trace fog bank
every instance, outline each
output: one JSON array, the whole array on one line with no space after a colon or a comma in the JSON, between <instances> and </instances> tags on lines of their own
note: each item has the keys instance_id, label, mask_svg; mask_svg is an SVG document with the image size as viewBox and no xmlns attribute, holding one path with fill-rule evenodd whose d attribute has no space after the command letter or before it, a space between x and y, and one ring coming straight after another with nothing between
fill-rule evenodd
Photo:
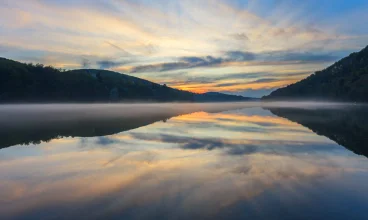
<instances>
[{"instance_id":1,"label":"fog bank","mask_svg":"<svg viewBox=\"0 0 368 220\"><path fill-rule=\"evenodd\" d=\"M151 116L166 115L170 117L178 115L187 114L200 111L211 112L219 112L229 110L254 107L271 108L301 108L305 109L332 108L340 108L356 104L339 103L305 102L235 102L233 103L162 103L140 104L26 104L4 105L0 105L0 122L2 125L7 124L18 125L32 122L39 123L63 121L87 120L91 119L128 118L133 118L145 116Z\"/></svg>"}]
</instances>

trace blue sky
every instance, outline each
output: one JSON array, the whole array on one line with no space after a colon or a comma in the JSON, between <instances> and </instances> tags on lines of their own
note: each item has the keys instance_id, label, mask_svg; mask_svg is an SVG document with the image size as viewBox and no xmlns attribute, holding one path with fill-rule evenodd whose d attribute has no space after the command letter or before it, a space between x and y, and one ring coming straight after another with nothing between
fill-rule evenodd
<instances>
[{"instance_id":1,"label":"blue sky","mask_svg":"<svg viewBox=\"0 0 368 220\"><path fill-rule=\"evenodd\" d=\"M181 89L197 92L216 91L260 97L275 89L297 81L316 71L324 68L352 52L360 50L368 44L368 1L362 0L317 0L300 1L296 0L173 0L57 0L0 0L0 56L24 62L41 63L67 69L90 68L102 68L133 75Z\"/></svg>"}]
</instances>

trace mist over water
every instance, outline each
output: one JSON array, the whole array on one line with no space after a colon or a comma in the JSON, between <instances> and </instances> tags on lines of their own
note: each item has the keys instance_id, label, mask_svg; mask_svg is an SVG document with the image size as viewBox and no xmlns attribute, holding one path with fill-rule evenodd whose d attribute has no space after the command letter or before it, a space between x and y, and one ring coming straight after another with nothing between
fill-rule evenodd
<instances>
[{"instance_id":1,"label":"mist over water","mask_svg":"<svg viewBox=\"0 0 368 220\"><path fill-rule=\"evenodd\" d=\"M0 105L0 123L19 124L23 126L28 123L37 122L45 122L85 120L98 118L103 119L113 118L117 117L122 118L131 118L144 116L169 115L178 115L201 111L210 112L216 112L234 109L258 107L267 108L298 108L307 109L330 108L341 108L351 106L356 104L329 102L331 103L315 102L236 102L232 103L161 103L139 104L26 104Z\"/></svg>"},{"instance_id":2,"label":"mist over water","mask_svg":"<svg viewBox=\"0 0 368 220\"><path fill-rule=\"evenodd\" d=\"M367 106L341 103L299 102L240 102L232 103L73 104L11 105L0 105L0 219L53 219L85 217L91 219L233 219L321 219L320 217L335 219L363 219L368 205L368 159L368 139L368 122L366 118Z\"/></svg>"}]
</instances>

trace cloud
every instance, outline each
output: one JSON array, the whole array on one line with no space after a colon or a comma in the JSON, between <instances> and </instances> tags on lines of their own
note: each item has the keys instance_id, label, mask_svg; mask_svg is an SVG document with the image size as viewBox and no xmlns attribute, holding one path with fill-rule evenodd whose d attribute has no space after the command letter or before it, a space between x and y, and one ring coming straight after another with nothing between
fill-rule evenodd
<instances>
[{"instance_id":1,"label":"cloud","mask_svg":"<svg viewBox=\"0 0 368 220\"><path fill-rule=\"evenodd\" d=\"M255 54L250 52L236 51L229 51L225 54L229 57L228 61L248 61L255 60L256 58Z\"/></svg>"},{"instance_id":2,"label":"cloud","mask_svg":"<svg viewBox=\"0 0 368 220\"><path fill-rule=\"evenodd\" d=\"M125 64L128 62L118 62L110 60L99 60L101 61L97 61L96 63L99 67L101 69L108 69L120 66Z\"/></svg>"},{"instance_id":3,"label":"cloud","mask_svg":"<svg viewBox=\"0 0 368 220\"><path fill-rule=\"evenodd\" d=\"M107 44L120 51L123 53L123 56L131 56L133 55L122 48L118 46L117 45L110 42L106 41Z\"/></svg>"},{"instance_id":4,"label":"cloud","mask_svg":"<svg viewBox=\"0 0 368 220\"><path fill-rule=\"evenodd\" d=\"M219 84L214 85L217 87L227 87L237 85L239 85L239 83L221 83Z\"/></svg>"},{"instance_id":5,"label":"cloud","mask_svg":"<svg viewBox=\"0 0 368 220\"><path fill-rule=\"evenodd\" d=\"M251 83L261 83L272 82L281 81L280 77L279 79L275 78L262 78L257 80L256 80Z\"/></svg>"},{"instance_id":6,"label":"cloud","mask_svg":"<svg viewBox=\"0 0 368 220\"><path fill-rule=\"evenodd\" d=\"M192 56L190 57L180 57L177 62L166 63L162 63L149 65L136 66L130 71L131 73L142 72L167 71L172 70L186 69L198 67L214 66L222 63L225 61L221 58L217 58L212 56L198 57Z\"/></svg>"},{"instance_id":7,"label":"cloud","mask_svg":"<svg viewBox=\"0 0 368 220\"><path fill-rule=\"evenodd\" d=\"M200 67L206 67L215 66L226 63L231 62L240 62L253 60L255 59L255 55L249 52L235 51L229 51L225 53L224 57L215 57L210 55L201 57L195 56L191 56L179 57L177 62L166 63L162 63L147 65L137 66L132 68L130 72L132 73L141 72L151 72L160 71L158 72L174 70L185 69Z\"/></svg>"},{"instance_id":8,"label":"cloud","mask_svg":"<svg viewBox=\"0 0 368 220\"><path fill-rule=\"evenodd\" d=\"M183 57L179 57L176 62L160 63L146 65L142 65L133 67L130 71L131 73L144 72L159 72L176 70L193 68L202 67L211 67L220 65L233 65L234 62L242 63L247 62L255 62L256 65L262 65L266 64L277 65L294 64L296 63L303 64L324 63L338 60L340 57L330 53L304 52L282 51L278 51L264 52L254 53L246 51L227 51L223 53L223 56L217 57L209 55L201 57L195 56Z\"/></svg>"},{"instance_id":9,"label":"cloud","mask_svg":"<svg viewBox=\"0 0 368 220\"><path fill-rule=\"evenodd\" d=\"M259 150L259 146L253 145L244 145L242 146L236 146L229 148L226 150L227 154L232 155L248 155L257 153Z\"/></svg>"},{"instance_id":10,"label":"cloud","mask_svg":"<svg viewBox=\"0 0 368 220\"><path fill-rule=\"evenodd\" d=\"M337 59L342 58L331 53L324 53L302 52L282 51L275 51L277 52L273 52L265 53L265 59L268 61L298 61L304 63L326 62L336 61Z\"/></svg>"},{"instance_id":11,"label":"cloud","mask_svg":"<svg viewBox=\"0 0 368 220\"><path fill-rule=\"evenodd\" d=\"M184 62L193 65L193 67L200 66L207 66L219 64L223 62L224 61L222 58L218 58L211 56L206 56L204 57L183 57L179 58L180 62Z\"/></svg>"},{"instance_id":12,"label":"cloud","mask_svg":"<svg viewBox=\"0 0 368 220\"><path fill-rule=\"evenodd\" d=\"M307 72L304 71L300 72L292 73L272 72L254 72L246 73L248 72L242 73L237 73L229 74L222 76L218 77L214 77L211 79L218 80L238 79L257 79L263 77L299 77L304 76L311 73L312 72Z\"/></svg>"},{"instance_id":13,"label":"cloud","mask_svg":"<svg viewBox=\"0 0 368 220\"><path fill-rule=\"evenodd\" d=\"M230 35L233 39L241 41L247 41L249 40L248 36L244 33L235 33L237 34L232 34Z\"/></svg>"},{"instance_id":14,"label":"cloud","mask_svg":"<svg viewBox=\"0 0 368 220\"><path fill-rule=\"evenodd\" d=\"M260 78L262 79L253 80L255 81L245 82L240 82L228 83L224 83L216 84L215 87L229 87L239 85L254 84L258 83L262 83L275 82L282 81L285 79L281 78Z\"/></svg>"},{"instance_id":15,"label":"cloud","mask_svg":"<svg viewBox=\"0 0 368 220\"><path fill-rule=\"evenodd\" d=\"M136 66L132 68L129 72L131 73L144 72L150 72L163 71L176 70L180 69L184 69L191 68L189 67L191 66L186 63L180 62L177 62L173 63L163 63L147 65Z\"/></svg>"}]
</instances>

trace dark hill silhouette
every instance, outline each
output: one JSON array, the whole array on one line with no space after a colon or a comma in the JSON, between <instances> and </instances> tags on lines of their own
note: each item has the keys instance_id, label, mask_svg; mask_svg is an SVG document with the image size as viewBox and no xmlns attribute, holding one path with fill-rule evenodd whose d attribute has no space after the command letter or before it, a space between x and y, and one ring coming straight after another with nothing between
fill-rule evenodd
<instances>
[{"instance_id":1,"label":"dark hill silhouette","mask_svg":"<svg viewBox=\"0 0 368 220\"><path fill-rule=\"evenodd\" d=\"M344 101L364 102L368 102L368 46L359 52L353 53L337 62L331 66L321 71L319 71L304 79L294 84L281 88L262 98L264 100L292 100L296 99L301 100L321 100Z\"/></svg>"},{"instance_id":2,"label":"dark hill silhouette","mask_svg":"<svg viewBox=\"0 0 368 220\"><path fill-rule=\"evenodd\" d=\"M187 102L216 101L245 101L251 99L239 96L224 95L226 98L212 100L212 96L208 96L205 94L197 94L172 88L135 77L115 72L105 70L87 69L64 71L40 64L25 64L0 57L0 103L12 103L17 102L30 103L34 102L41 103L50 102L54 103L63 102L113 102L136 101L168 102L172 101Z\"/></svg>"}]
</instances>

